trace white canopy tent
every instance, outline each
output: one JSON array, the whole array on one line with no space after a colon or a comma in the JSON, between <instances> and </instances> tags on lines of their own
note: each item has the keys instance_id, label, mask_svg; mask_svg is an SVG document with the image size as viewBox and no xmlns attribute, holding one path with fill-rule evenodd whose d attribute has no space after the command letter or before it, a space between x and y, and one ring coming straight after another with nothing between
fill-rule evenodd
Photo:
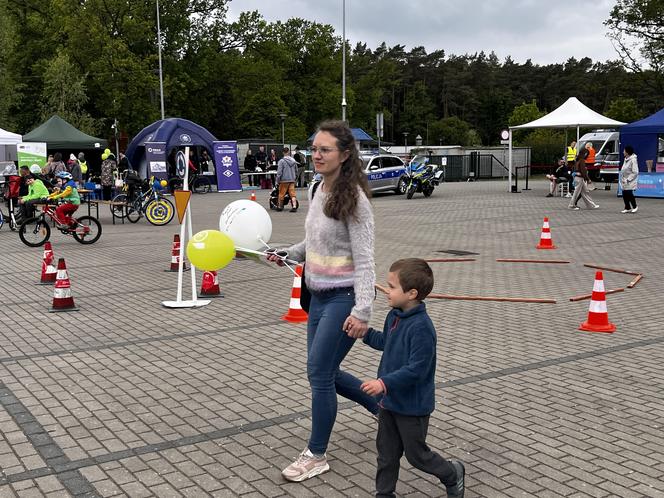
<instances>
[{"instance_id":1,"label":"white canopy tent","mask_svg":"<svg viewBox=\"0 0 664 498\"><path fill-rule=\"evenodd\" d=\"M528 123L509 128L509 151L508 155L509 171L509 188L511 191L512 179L512 138L513 130L533 128L572 128L576 127L577 135L577 142L579 139L579 129L582 127L607 127L614 128L622 126L627 123L614 120L606 117L594 111L582 103L575 97L570 97L566 102L550 113L538 119Z\"/></svg>"},{"instance_id":2,"label":"white canopy tent","mask_svg":"<svg viewBox=\"0 0 664 498\"><path fill-rule=\"evenodd\" d=\"M16 145L22 142L22 136L18 134L13 133L0 128L0 161L15 160L16 158ZM6 146L10 146L7 150Z\"/></svg>"}]
</instances>

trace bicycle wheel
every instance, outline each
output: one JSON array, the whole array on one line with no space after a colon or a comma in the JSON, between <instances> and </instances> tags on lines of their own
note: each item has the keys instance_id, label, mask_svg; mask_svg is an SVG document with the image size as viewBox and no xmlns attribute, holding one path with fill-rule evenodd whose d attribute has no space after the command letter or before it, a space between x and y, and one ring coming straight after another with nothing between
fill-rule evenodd
<instances>
[{"instance_id":1,"label":"bicycle wheel","mask_svg":"<svg viewBox=\"0 0 664 498\"><path fill-rule=\"evenodd\" d=\"M111 204L110 209L113 217L120 218L124 218L126 215L126 211L125 206ZM112 198L112 203L127 203L128 199L126 194L119 194Z\"/></svg>"},{"instance_id":2,"label":"bicycle wheel","mask_svg":"<svg viewBox=\"0 0 664 498\"><path fill-rule=\"evenodd\" d=\"M19 237L23 243L31 247L39 247L49 240L51 231L48 223L40 216L27 219L19 228Z\"/></svg>"},{"instance_id":3,"label":"bicycle wheel","mask_svg":"<svg viewBox=\"0 0 664 498\"><path fill-rule=\"evenodd\" d=\"M211 184L210 179L204 176L200 176L195 178L193 184L193 191L196 193L203 194L209 192L211 189Z\"/></svg>"},{"instance_id":4,"label":"bicycle wheel","mask_svg":"<svg viewBox=\"0 0 664 498\"><path fill-rule=\"evenodd\" d=\"M126 210L126 214L127 220L133 223L137 223L142 215L142 200L138 199L131 204L127 206Z\"/></svg>"},{"instance_id":5,"label":"bicycle wheel","mask_svg":"<svg viewBox=\"0 0 664 498\"><path fill-rule=\"evenodd\" d=\"M97 241L101 237L102 229L100 222L95 218L91 216L82 216L77 219L77 224L75 230L71 233L75 240L82 244L91 244Z\"/></svg>"},{"instance_id":6,"label":"bicycle wheel","mask_svg":"<svg viewBox=\"0 0 664 498\"><path fill-rule=\"evenodd\" d=\"M146 218L153 225L159 226L168 224L173 218L175 211L173 204L168 200L164 198L161 198L157 200L151 200L147 205L145 210Z\"/></svg>"}]
</instances>

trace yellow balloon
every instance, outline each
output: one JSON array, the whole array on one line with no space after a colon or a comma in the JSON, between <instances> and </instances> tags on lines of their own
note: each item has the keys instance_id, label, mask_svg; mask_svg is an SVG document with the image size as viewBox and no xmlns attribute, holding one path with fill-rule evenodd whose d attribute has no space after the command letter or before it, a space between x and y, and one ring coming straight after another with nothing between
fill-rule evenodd
<instances>
[{"instance_id":1,"label":"yellow balloon","mask_svg":"<svg viewBox=\"0 0 664 498\"><path fill-rule=\"evenodd\" d=\"M167 180L161 180L160 185L163 187L167 187L168 185L168 184Z\"/></svg>"},{"instance_id":2,"label":"yellow balloon","mask_svg":"<svg viewBox=\"0 0 664 498\"><path fill-rule=\"evenodd\" d=\"M227 266L234 257L236 253L233 240L227 235L217 230L205 230L196 233L188 243L186 249L186 254L191 263L197 268L204 271L215 271Z\"/></svg>"},{"instance_id":3,"label":"yellow balloon","mask_svg":"<svg viewBox=\"0 0 664 498\"><path fill-rule=\"evenodd\" d=\"M107 159L108 155L109 154L103 153L102 153L101 157L102 161L105 161Z\"/></svg>"}]
</instances>

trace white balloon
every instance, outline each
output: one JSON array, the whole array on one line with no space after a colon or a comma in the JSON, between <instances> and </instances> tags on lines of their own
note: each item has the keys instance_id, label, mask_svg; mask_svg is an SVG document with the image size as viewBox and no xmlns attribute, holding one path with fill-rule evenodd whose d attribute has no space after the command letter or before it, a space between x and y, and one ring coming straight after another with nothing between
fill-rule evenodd
<instances>
[{"instance_id":1,"label":"white balloon","mask_svg":"<svg viewBox=\"0 0 664 498\"><path fill-rule=\"evenodd\" d=\"M271 236L272 230L272 224L271 219L267 211L258 202L250 200L238 200L231 203L225 207L220 216L219 225L220 231L225 233L233 239L235 246L253 250L260 250L265 248Z\"/></svg>"}]
</instances>

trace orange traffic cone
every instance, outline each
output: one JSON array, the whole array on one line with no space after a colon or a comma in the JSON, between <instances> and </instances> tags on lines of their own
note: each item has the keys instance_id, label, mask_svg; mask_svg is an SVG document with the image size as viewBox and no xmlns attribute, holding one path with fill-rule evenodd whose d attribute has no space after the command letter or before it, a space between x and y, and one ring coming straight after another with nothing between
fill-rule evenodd
<instances>
[{"instance_id":1,"label":"orange traffic cone","mask_svg":"<svg viewBox=\"0 0 664 498\"><path fill-rule=\"evenodd\" d=\"M172 246L172 255L171 260L170 269L165 270L163 271L170 272L179 272L180 243L180 236L175 233ZM186 261L183 261L183 271L189 271L186 265Z\"/></svg>"},{"instance_id":2,"label":"orange traffic cone","mask_svg":"<svg viewBox=\"0 0 664 498\"><path fill-rule=\"evenodd\" d=\"M57 278L55 284L52 306L48 311L50 312L73 311L77 311L80 309L75 306L70 286L70 281L68 275L64 258L60 258L58 263L57 274Z\"/></svg>"},{"instance_id":3,"label":"orange traffic cone","mask_svg":"<svg viewBox=\"0 0 664 498\"><path fill-rule=\"evenodd\" d=\"M606 303L605 289L603 279L603 275L601 271L597 271L596 273L587 321L580 325L579 330L593 332L602 332L611 333L616 330L615 325L609 321Z\"/></svg>"},{"instance_id":4,"label":"orange traffic cone","mask_svg":"<svg viewBox=\"0 0 664 498\"><path fill-rule=\"evenodd\" d=\"M216 271L205 271L203 275L201 289L199 295L206 297L224 297L220 290Z\"/></svg>"},{"instance_id":5,"label":"orange traffic cone","mask_svg":"<svg viewBox=\"0 0 664 498\"><path fill-rule=\"evenodd\" d=\"M256 197L255 192L252 191L250 195L250 200L255 201L256 201Z\"/></svg>"},{"instance_id":6,"label":"orange traffic cone","mask_svg":"<svg viewBox=\"0 0 664 498\"><path fill-rule=\"evenodd\" d=\"M308 319L308 315L302 308L300 303L302 271L302 265L297 265L292 290L289 308L288 312L282 316L283 320L291 322L306 322Z\"/></svg>"},{"instance_id":7,"label":"orange traffic cone","mask_svg":"<svg viewBox=\"0 0 664 498\"><path fill-rule=\"evenodd\" d=\"M538 249L554 249L556 248L552 241L548 217L545 217L543 223L540 242L536 247Z\"/></svg>"},{"instance_id":8,"label":"orange traffic cone","mask_svg":"<svg viewBox=\"0 0 664 498\"><path fill-rule=\"evenodd\" d=\"M51 243L47 241L44 247L43 258L40 282L39 281L38 285L49 285L53 284L56 280L57 275L57 271L53 264L54 260L54 254L52 248Z\"/></svg>"}]
</instances>

